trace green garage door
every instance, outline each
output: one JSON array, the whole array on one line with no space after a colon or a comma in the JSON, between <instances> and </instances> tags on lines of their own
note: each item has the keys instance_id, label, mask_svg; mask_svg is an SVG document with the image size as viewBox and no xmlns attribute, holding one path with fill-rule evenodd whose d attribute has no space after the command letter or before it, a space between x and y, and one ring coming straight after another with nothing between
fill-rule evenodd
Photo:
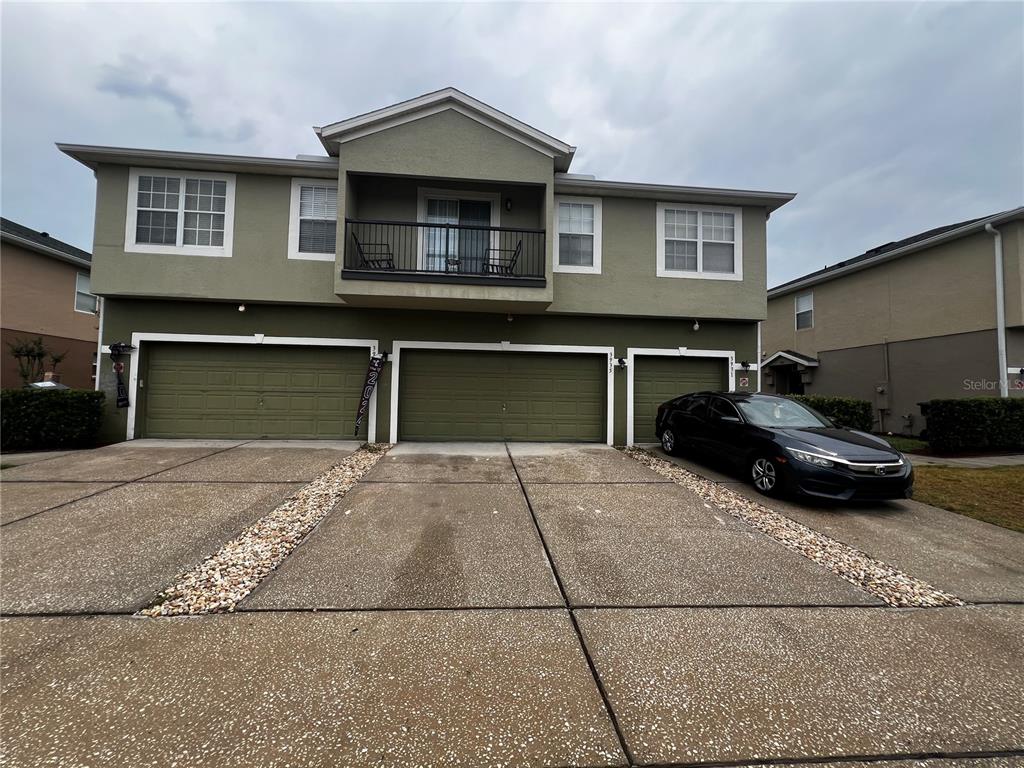
<instances>
[{"instance_id":1,"label":"green garage door","mask_svg":"<svg viewBox=\"0 0 1024 768\"><path fill-rule=\"evenodd\" d=\"M600 355L571 354L410 350L402 353L400 361L399 438L405 440L605 441L606 403L607 357Z\"/></svg>"},{"instance_id":2,"label":"green garage door","mask_svg":"<svg viewBox=\"0 0 1024 768\"><path fill-rule=\"evenodd\" d=\"M657 409L660 404L677 396L696 391L726 389L726 360L721 358L638 356L634 358L634 392L633 437L635 443L657 442L654 430Z\"/></svg>"},{"instance_id":3,"label":"green garage door","mask_svg":"<svg viewBox=\"0 0 1024 768\"><path fill-rule=\"evenodd\" d=\"M296 438L351 439L369 354L368 349L358 348L168 343L146 345L148 367L140 394L144 394L144 437ZM365 418L359 436L365 440L367 422Z\"/></svg>"}]
</instances>

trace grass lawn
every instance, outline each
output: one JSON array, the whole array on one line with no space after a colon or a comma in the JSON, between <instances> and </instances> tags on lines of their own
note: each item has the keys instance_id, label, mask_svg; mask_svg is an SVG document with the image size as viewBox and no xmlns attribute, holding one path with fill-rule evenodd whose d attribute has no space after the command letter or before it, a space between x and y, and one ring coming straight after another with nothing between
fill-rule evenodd
<instances>
[{"instance_id":1,"label":"grass lawn","mask_svg":"<svg viewBox=\"0 0 1024 768\"><path fill-rule=\"evenodd\" d=\"M1020 532L1024 532L1024 470L1022 466L984 468L980 469L942 466L917 466L915 472L914 499L935 506Z\"/></svg>"},{"instance_id":2,"label":"grass lawn","mask_svg":"<svg viewBox=\"0 0 1024 768\"><path fill-rule=\"evenodd\" d=\"M884 436L884 438L894 448L902 452L909 452L913 453L926 452L928 448L928 443L924 441L911 437L893 436Z\"/></svg>"}]
</instances>

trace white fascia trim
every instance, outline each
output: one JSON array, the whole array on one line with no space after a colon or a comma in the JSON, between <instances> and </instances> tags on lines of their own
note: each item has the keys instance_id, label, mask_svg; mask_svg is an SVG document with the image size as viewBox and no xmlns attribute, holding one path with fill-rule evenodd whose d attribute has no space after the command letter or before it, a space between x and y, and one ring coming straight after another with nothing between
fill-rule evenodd
<instances>
[{"instance_id":1,"label":"white fascia trim","mask_svg":"<svg viewBox=\"0 0 1024 768\"><path fill-rule=\"evenodd\" d=\"M614 346L551 345L541 344L516 344L506 341L490 343L414 341L393 341L390 358L392 366L391 377L390 428L389 442L398 443L398 421L401 350L407 349L446 350L500 352L514 352L606 355L607 364L607 389L606 394L607 410L606 427L607 445L613 445L614 433L614 375L615 353Z\"/></svg>"},{"instance_id":2,"label":"white fascia trim","mask_svg":"<svg viewBox=\"0 0 1024 768\"><path fill-rule=\"evenodd\" d=\"M131 167L129 173L124 248L125 253L196 256L230 258L232 254L236 178L235 174L174 169L159 169ZM224 218L224 243L222 247L190 245L165 245L139 244L135 242L137 217L138 181L139 175L151 175L175 177L181 179L179 198L183 201L185 194L185 178L218 180L226 182L226 192ZM181 243L184 221L183 205L178 208L177 241Z\"/></svg>"},{"instance_id":3,"label":"white fascia trim","mask_svg":"<svg viewBox=\"0 0 1024 768\"><path fill-rule=\"evenodd\" d=\"M743 271L742 208L727 206L701 205L676 202L657 202L656 207L656 277L712 280L723 281L743 281ZM703 272L703 224L702 215L698 219L698 234L697 271L668 270L665 266L665 209L680 210L693 210L701 213L708 212L731 213L734 217L734 259L735 271L731 273Z\"/></svg>"},{"instance_id":4,"label":"white fascia trim","mask_svg":"<svg viewBox=\"0 0 1024 768\"><path fill-rule=\"evenodd\" d=\"M183 170L201 169L217 171L223 167L233 171L283 175L324 173L326 178L337 178L338 158L329 156L313 159L295 159L230 155L88 145L57 143L57 149L86 166L95 169L100 162L120 164L160 165Z\"/></svg>"},{"instance_id":5,"label":"white fascia trim","mask_svg":"<svg viewBox=\"0 0 1024 768\"><path fill-rule=\"evenodd\" d=\"M782 358L807 367L818 367L820 362L801 359L782 351L779 351L770 356L761 363L761 368L765 367L777 359Z\"/></svg>"},{"instance_id":6,"label":"white fascia trim","mask_svg":"<svg viewBox=\"0 0 1024 768\"><path fill-rule=\"evenodd\" d=\"M98 297L98 310L99 320L97 336L96 365L96 372L94 386L94 391L99 391L101 388L102 362L102 355L104 351L103 340L105 313L104 315L104 301L102 297Z\"/></svg>"},{"instance_id":7,"label":"white fascia trim","mask_svg":"<svg viewBox=\"0 0 1024 768\"><path fill-rule=\"evenodd\" d=\"M326 179L306 178L293 178L291 182L291 188L289 212L288 247L287 258L291 260L322 261L335 262L336 253L308 253L299 251L299 222L301 189L302 185L334 188L337 194L337 182Z\"/></svg>"},{"instance_id":8,"label":"white fascia trim","mask_svg":"<svg viewBox=\"0 0 1024 768\"><path fill-rule=\"evenodd\" d=\"M762 381L761 369L763 352L762 349L762 321L757 321L757 386L755 392L761 393Z\"/></svg>"},{"instance_id":9,"label":"white fascia trim","mask_svg":"<svg viewBox=\"0 0 1024 768\"><path fill-rule=\"evenodd\" d=\"M600 275L602 270L602 247L603 227L602 220L603 214L602 197L580 197L556 195L554 199L555 214L554 218L555 224L555 232L553 240L553 272ZM559 256L560 233L558 229L559 215L558 216L559 206L561 202L592 205L594 209L594 242L593 265L588 267L584 266L560 265Z\"/></svg>"},{"instance_id":10,"label":"white fascia trim","mask_svg":"<svg viewBox=\"0 0 1024 768\"><path fill-rule=\"evenodd\" d=\"M427 217L427 199L464 200L472 200L485 201L491 203L490 227L500 227L501 213L501 197L500 192L490 192L467 190L463 191L450 189L419 187L417 191L417 222L425 224ZM417 269L422 270L426 269L425 260L425 238L426 228L417 226ZM499 239L499 232L492 232L490 239L490 248L498 248Z\"/></svg>"},{"instance_id":11,"label":"white fascia trim","mask_svg":"<svg viewBox=\"0 0 1024 768\"><path fill-rule=\"evenodd\" d=\"M1007 373L1011 375L1024 375L1024 365L1014 366L1007 366Z\"/></svg>"},{"instance_id":12,"label":"white fascia trim","mask_svg":"<svg viewBox=\"0 0 1024 768\"><path fill-rule=\"evenodd\" d=\"M627 352L626 434L626 446L634 446L634 392L635 358L639 356L690 357L718 358L725 361L729 392L735 391L735 351L728 350L693 349L684 347L674 348L642 348L628 347Z\"/></svg>"},{"instance_id":13,"label":"white fascia trim","mask_svg":"<svg viewBox=\"0 0 1024 768\"><path fill-rule=\"evenodd\" d=\"M139 367L137 362L140 358L141 347L144 342L169 342L293 346L367 347L369 356L376 354L379 347L379 340L371 339L308 337L284 337L255 334L250 336L135 332L131 338L131 343L135 348L129 356L129 379L128 383L129 401L127 419L126 440L134 439L138 385ZM377 389L375 388L371 396L368 408L367 441L371 443L376 442L376 413ZM101 346L102 350L109 354L109 346Z\"/></svg>"},{"instance_id":14,"label":"white fascia trim","mask_svg":"<svg viewBox=\"0 0 1024 768\"><path fill-rule=\"evenodd\" d=\"M544 133L454 88L446 88L322 127L317 131L322 138L343 142L448 109L453 109L526 144L550 156L557 154L572 154L575 148L568 144Z\"/></svg>"}]
</instances>

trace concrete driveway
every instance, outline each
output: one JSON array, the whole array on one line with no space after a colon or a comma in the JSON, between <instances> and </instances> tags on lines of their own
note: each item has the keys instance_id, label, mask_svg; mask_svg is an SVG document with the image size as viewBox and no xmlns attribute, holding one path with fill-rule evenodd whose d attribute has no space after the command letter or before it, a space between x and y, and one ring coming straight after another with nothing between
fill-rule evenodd
<instances>
[{"instance_id":1,"label":"concrete driveway","mask_svg":"<svg viewBox=\"0 0 1024 768\"><path fill-rule=\"evenodd\" d=\"M1020 764L1024 740L1024 599L1014 581L1024 538L1007 539L972 568L974 541L957 529L963 574L957 584L999 597L984 605L922 610L895 610L610 448L573 445L398 445L378 463L232 615L147 619L132 616L180 571L206 556L355 446L139 442L59 457L2 471L2 728L4 752L10 765L532 765L569 766L908 760L988 766ZM933 543L908 523L892 527L894 559ZM938 581L914 570L942 557L918 555L898 563L913 576Z\"/></svg>"}]
</instances>

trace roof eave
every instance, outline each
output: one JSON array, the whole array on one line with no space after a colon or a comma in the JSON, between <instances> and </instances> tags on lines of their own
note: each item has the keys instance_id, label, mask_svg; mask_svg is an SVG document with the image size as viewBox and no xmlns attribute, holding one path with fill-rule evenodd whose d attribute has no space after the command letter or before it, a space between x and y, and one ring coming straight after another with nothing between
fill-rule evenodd
<instances>
[{"instance_id":1,"label":"roof eave","mask_svg":"<svg viewBox=\"0 0 1024 768\"><path fill-rule=\"evenodd\" d=\"M719 188L710 188L613 181L590 179L561 178L555 177L555 192L566 191L579 194L609 195L650 199L660 199L672 202L677 201L725 203L763 207L770 212L776 210L795 198L797 193L789 193Z\"/></svg>"},{"instance_id":2,"label":"roof eave","mask_svg":"<svg viewBox=\"0 0 1024 768\"><path fill-rule=\"evenodd\" d=\"M964 226L909 245L880 254L875 257L856 262L824 273L798 278L768 290L767 299L777 298L881 264L891 260L981 231L989 224L996 225L1018 219L1024 219L1024 205L971 223Z\"/></svg>"},{"instance_id":3,"label":"roof eave","mask_svg":"<svg viewBox=\"0 0 1024 768\"><path fill-rule=\"evenodd\" d=\"M102 163L170 168L189 170L206 170L259 173L274 175L304 175L316 177L333 178L337 176L337 161L333 158L325 158L321 161L185 152L145 149L57 143L57 149L93 170Z\"/></svg>"},{"instance_id":4,"label":"roof eave","mask_svg":"<svg viewBox=\"0 0 1024 768\"><path fill-rule=\"evenodd\" d=\"M91 270L91 261L79 257L68 253L19 236L13 233L4 231L0 233L0 240L10 242L23 248L63 261Z\"/></svg>"}]
</instances>

